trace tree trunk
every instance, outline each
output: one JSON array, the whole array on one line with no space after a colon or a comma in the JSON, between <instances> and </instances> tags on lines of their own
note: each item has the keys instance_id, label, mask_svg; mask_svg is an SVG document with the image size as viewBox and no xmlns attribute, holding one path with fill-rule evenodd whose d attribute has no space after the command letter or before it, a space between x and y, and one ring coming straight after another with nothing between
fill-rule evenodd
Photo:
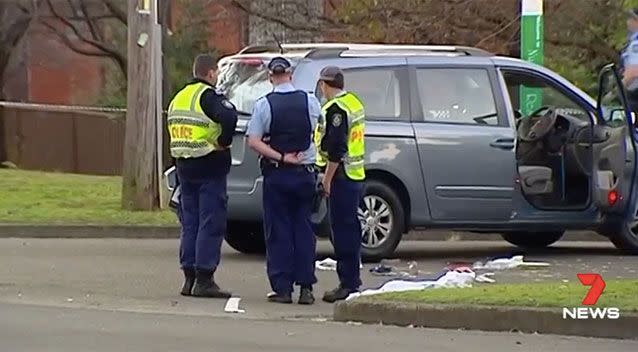
<instances>
[{"instance_id":1,"label":"tree trunk","mask_svg":"<svg viewBox=\"0 0 638 352\"><path fill-rule=\"evenodd\" d=\"M155 90L151 61L152 61L153 36L151 24L151 16L147 14L140 14L137 10L135 1L129 1L128 10L128 77L126 130L124 154L122 198L122 208L128 210L154 210L159 208L158 185L158 176L156 170L157 152L157 130ZM144 44L138 44L138 40L143 33L149 36Z\"/></svg>"},{"instance_id":2,"label":"tree trunk","mask_svg":"<svg viewBox=\"0 0 638 352\"><path fill-rule=\"evenodd\" d=\"M172 8L170 0L158 0L160 15L160 23L162 26L162 48L166 48L170 39L168 32L171 27L172 21ZM166 55L162 55L162 109L167 109L170 102L173 89L173 84L168 68ZM161 157L166 168L174 163L170 155L169 146L170 137L167 130L164 129L163 145ZM165 126L167 116L163 115L163 126Z\"/></svg>"}]
</instances>

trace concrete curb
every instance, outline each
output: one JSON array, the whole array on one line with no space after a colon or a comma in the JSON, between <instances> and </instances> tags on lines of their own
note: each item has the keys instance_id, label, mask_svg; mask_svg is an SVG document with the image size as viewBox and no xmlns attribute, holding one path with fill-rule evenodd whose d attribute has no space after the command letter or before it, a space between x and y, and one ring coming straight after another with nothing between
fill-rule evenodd
<instances>
[{"instance_id":1,"label":"concrete curb","mask_svg":"<svg viewBox=\"0 0 638 352\"><path fill-rule=\"evenodd\" d=\"M112 226L90 225L8 225L2 224L0 227L0 238L105 238L125 238L148 239L168 239L179 238L180 228L176 226Z\"/></svg>"},{"instance_id":2,"label":"concrete curb","mask_svg":"<svg viewBox=\"0 0 638 352\"><path fill-rule=\"evenodd\" d=\"M390 325L453 329L461 329L491 331L518 331L526 333L538 333L606 338L629 339L638 339L636 328L638 324L638 314L622 314L618 320L603 320L599 319L583 320L562 319L562 309L538 308L441 305L435 305L401 302L377 302L366 299L354 299L336 304L334 310L334 320L342 322L352 321L375 324L381 323Z\"/></svg>"},{"instance_id":3,"label":"concrete curb","mask_svg":"<svg viewBox=\"0 0 638 352\"><path fill-rule=\"evenodd\" d=\"M167 239L178 238L180 233L179 226L112 225L34 225L12 224L0 224L0 238L123 238L146 239ZM415 231L403 236L403 240L432 241L502 241L501 235L495 234L489 234L469 233L435 230L430 231ZM561 241L608 241L608 239L593 232L580 231L578 232L568 232Z\"/></svg>"}]
</instances>

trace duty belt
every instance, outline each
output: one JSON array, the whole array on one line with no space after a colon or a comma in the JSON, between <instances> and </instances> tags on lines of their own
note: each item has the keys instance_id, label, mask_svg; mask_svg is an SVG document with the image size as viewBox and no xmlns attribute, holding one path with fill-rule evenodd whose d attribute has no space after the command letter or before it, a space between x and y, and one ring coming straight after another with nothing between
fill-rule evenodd
<instances>
[{"instance_id":1,"label":"duty belt","mask_svg":"<svg viewBox=\"0 0 638 352\"><path fill-rule=\"evenodd\" d=\"M263 171L269 169L271 170L274 169L299 170L297 171L305 170L311 173L316 172L316 167L312 164L296 164L284 163L276 161L266 158L261 158L260 162L260 166Z\"/></svg>"}]
</instances>

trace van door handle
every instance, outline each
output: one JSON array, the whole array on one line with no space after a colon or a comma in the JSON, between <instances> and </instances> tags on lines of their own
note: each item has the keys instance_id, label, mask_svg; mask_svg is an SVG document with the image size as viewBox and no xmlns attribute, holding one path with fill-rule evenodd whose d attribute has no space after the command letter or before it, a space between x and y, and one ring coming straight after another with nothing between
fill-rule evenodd
<instances>
[{"instance_id":1,"label":"van door handle","mask_svg":"<svg viewBox=\"0 0 638 352\"><path fill-rule=\"evenodd\" d=\"M512 138L500 138L491 142L490 145L492 147L506 150L510 150L514 148L514 139Z\"/></svg>"}]
</instances>

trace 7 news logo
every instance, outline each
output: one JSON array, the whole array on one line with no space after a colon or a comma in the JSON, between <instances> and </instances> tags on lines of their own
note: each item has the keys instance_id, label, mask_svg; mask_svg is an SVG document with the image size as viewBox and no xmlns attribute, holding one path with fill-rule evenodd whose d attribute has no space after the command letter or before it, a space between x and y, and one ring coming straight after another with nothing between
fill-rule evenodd
<instances>
[{"instance_id":1,"label":"7 news logo","mask_svg":"<svg viewBox=\"0 0 638 352\"><path fill-rule=\"evenodd\" d=\"M593 307L597 302L599 298L602 294L606 286L605 282L600 274L590 273L581 273L576 275L584 286L589 286L591 287L582 301L582 305L587 307L568 308L564 307L562 313L563 319L574 319L578 320L597 319L620 319L620 312L619 308L611 307Z\"/></svg>"}]
</instances>

